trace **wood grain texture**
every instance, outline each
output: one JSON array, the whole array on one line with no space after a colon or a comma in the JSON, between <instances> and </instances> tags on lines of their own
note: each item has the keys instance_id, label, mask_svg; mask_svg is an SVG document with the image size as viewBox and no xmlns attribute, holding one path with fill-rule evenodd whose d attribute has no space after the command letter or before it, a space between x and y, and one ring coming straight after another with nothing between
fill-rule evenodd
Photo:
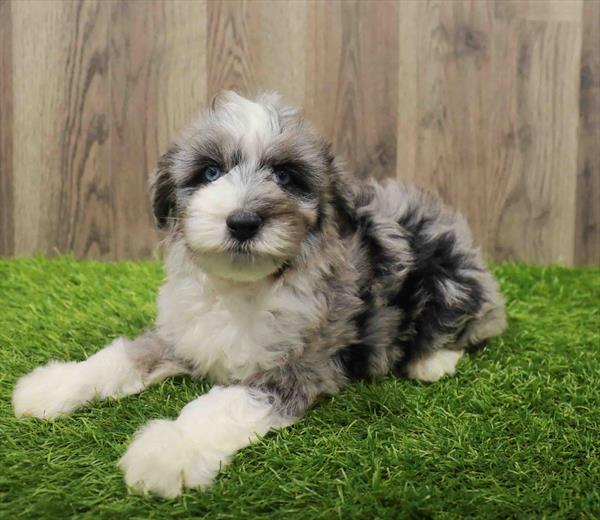
<instances>
[{"instance_id":1,"label":"wood grain texture","mask_svg":"<svg viewBox=\"0 0 600 520\"><path fill-rule=\"evenodd\" d=\"M303 104L305 97L305 52L306 30L306 7L304 3L292 0L283 0L276 2L257 0L214 0L207 3L208 20L207 41L208 56L207 73L209 98L222 89L232 89L252 94L267 90L275 90L294 103Z\"/></svg>"},{"instance_id":2,"label":"wood grain texture","mask_svg":"<svg viewBox=\"0 0 600 520\"><path fill-rule=\"evenodd\" d=\"M251 91L277 90L288 100L301 106L305 105L306 95L307 10L305 4L296 0L282 0L278 2L256 0L248 2L247 19L249 62L252 75Z\"/></svg>"},{"instance_id":3,"label":"wood grain texture","mask_svg":"<svg viewBox=\"0 0 600 520\"><path fill-rule=\"evenodd\" d=\"M110 187L106 173L108 169L108 103L105 94L108 84L108 53L106 36L108 20L106 5L95 0L74 5L73 22L77 29L69 42L64 67L65 74L64 117L61 139L60 157L63 174L58 216L59 227L55 239L58 250L69 250L80 256L98 258L110 258L110 240L113 229L110 225L111 208L110 203Z\"/></svg>"},{"instance_id":4,"label":"wood grain texture","mask_svg":"<svg viewBox=\"0 0 600 520\"><path fill-rule=\"evenodd\" d=\"M487 258L540 262L600 263L600 63L600 0L338 0L324 1L302 0L0 0L0 256L71 252L81 257L115 259L152 257L157 242L147 186L150 173L174 136L217 91L230 87L247 94L274 89L301 106L353 172L380 178L394 176L439 193L446 202L464 212Z\"/></svg>"},{"instance_id":5,"label":"wood grain texture","mask_svg":"<svg viewBox=\"0 0 600 520\"><path fill-rule=\"evenodd\" d=\"M214 96L220 89L231 89L243 92L249 92L253 83L252 71L249 66L248 55L247 3L242 0L235 0L227 1L216 0L207 3L207 86L209 97Z\"/></svg>"},{"instance_id":6,"label":"wood grain texture","mask_svg":"<svg viewBox=\"0 0 600 520\"><path fill-rule=\"evenodd\" d=\"M334 148L346 162L349 168L362 177L369 175L379 178L393 176L396 169L396 126L398 95L397 76L389 73L398 68L398 3L386 1L368 3L357 1L333 1L308 3L308 41L312 43L307 52L307 95L305 105L307 115L334 144Z\"/></svg>"},{"instance_id":7,"label":"wood grain texture","mask_svg":"<svg viewBox=\"0 0 600 520\"><path fill-rule=\"evenodd\" d=\"M0 49L0 256L10 256L14 254L14 190L13 183L13 107L12 58L12 24L11 5L8 0L0 0L0 40L1 44Z\"/></svg>"},{"instance_id":8,"label":"wood grain texture","mask_svg":"<svg viewBox=\"0 0 600 520\"><path fill-rule=\"evenodd\" d=\"M405 47L399 90L402 108L399 117L399 177L437 193L447 202L465 213L478 240L487 252L492 246L498 193L502 193L506 180L494 164L494 153L500 148L508 100L499 94L506 89L516 52L510 37L494 33L494 5L482 2L441 2L417 2L410 17L403 25L411 24L413 28L401 29L402 39L400 47Z\"/></svg>"},{"instance_id":9,"label":"wood grain texture","mask_svg":"<svg viewBox=\"0 0 600 520\"><path fill-rule=\"evenodd\" d=\"M160 154L164 152L177 133L195 114L203 104L206 96L206 85L203 74L206 67L206 54L204 44L205 29L202 22L205 18L205 3L192 1L160 2L115 1L110 3L110 112L111 122L110 145L110 166L115 228L113 232L113 258L146 258L152 256L157 240L148 189L148 181Z\"/></svg>"},{"instance_id":10,"label":"wood grain texture","mask_svg":"<svg viewBox=\"0 0 600 520\"><path fill-rule=\"evenodd\" d=\"M520 19L531 21L552 22L564 22L568 21L580 23L582 19L582 15L581 0L495 0L495 9L498 16L516 17Z\"/></svg>"},{"instance_id":11,"label":"wood grain texture","mask_svg":"<svg viewBox=\"0 0 600 520\"><path fill-rule=\"evenodd\" d=\"M440 194L445 201L464 212L487 256L499 259L524 259L535 262L573 262L574 199L577 144L578 61L581 37L580 24L570 21L557 21L554 13L548 22L529 20L530 11L524 3L427 1L412 5L417 30L402 36L401 71L399 93L410 92L416 99L399 103L405 107L412 102L415 108L408 107L406 119L400 111L398 137L405 137L399 148L399 176ZM570 2L571 7L581 9L581 3ZM530 6L537 13L540 6Z\"/></svg>"},{"instance_id":12,"label":"wood grain texture","mask_svg":"<svg viewBox=\"0 0 600 520\"><path fill-rule=\"evenodd\" d=\"M108 130L106 91L108 87L106 37L108 20L105 6L99 1L80 2L56 1L12 2L13 28L13 80L14 134L13 141L15 210L19 216L15 221L15 254L29 254L35 252L71 251L80 256L109 257L110 215L109 191L107 182L108 160L107 134Z\"/></svg>"},{"instance_id":13,"label":"wood grain texture","mask_svg":"<svg viewBox=\"0 0 600 520\"><path fill-rule=\"evenodd\" d=\"M576 203L577 213L575 239L575 263L580 264L600 264L600 1L588 0L584 3L583 18L583 32L580 77L579 117L580 121L578 167L577 172L577 196Z\"/></svg>"},{"instance_id":14,"label":"wood grain texture","mask_svg":"<svg viewBox=\"0 0 600 520\"><path fill-rule=\"evenodd\" d=\"M416 155L418 147L417 121L419 116L417 102L419 90L418 81L419 60L417 43L420 32L417 22L420 11L419 6L422 0L407 0L402 3L398 18L399 27L398 32L399 44L398 61L398 95L397 110L396 171L399 178L405 180L413 179L416 171Z\"/></svg>"},{"instance_id":15,"label":"wood grain texture","mask_svg":"<svg viewBox=\"0 0 600 520\"><path fill-rule=\"evenodd\" d=\"M506 173L510 186L498 220L494 252L498 258L516 259L523 258L536 263L548 262L573 263L578 115L578 77L581 40L581 25L571 22L541 22L516 19L516 37L518 42L517 69L514 97L516 110L512 115L514 133L509 132L507 144L514 142L515 146L510 150L513 155Z\"/></svg>"}]
</instances>

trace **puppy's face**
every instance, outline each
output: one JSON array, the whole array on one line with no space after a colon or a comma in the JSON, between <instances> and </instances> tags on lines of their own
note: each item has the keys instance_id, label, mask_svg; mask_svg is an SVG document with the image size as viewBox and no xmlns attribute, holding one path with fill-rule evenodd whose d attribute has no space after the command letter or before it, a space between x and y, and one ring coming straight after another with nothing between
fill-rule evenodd
<instances>
[{"instance_id":1,"label":"puppy's face","mask_svg":"<svg viewBox=\"0 0 600 520\"><path fill-rule=\"evenodd\" d=\"M277 97L264 96L256 101L247 100L232 92L224 92L214 100L211 108L161 160L155 182L154 207L159 226L181 234L194 259L203 270L220 277L240 281L254 281L271 275L299 253L302 243L319 228L323 206L327 202L331 159L327 145L305 126L297 111L281 106Z\"/></svg>"}]
</instances>

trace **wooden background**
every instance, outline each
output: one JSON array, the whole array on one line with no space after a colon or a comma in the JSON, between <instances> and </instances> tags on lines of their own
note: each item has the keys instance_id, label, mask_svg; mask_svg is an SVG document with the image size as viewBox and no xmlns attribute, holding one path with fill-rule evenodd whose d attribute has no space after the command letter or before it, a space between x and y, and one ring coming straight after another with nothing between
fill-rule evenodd
<instances>
[{"instance_id":1,"label":"wooden background","mask_svg":"<svg viewBox=\"0 0 600 520\"><path fill-rule=\"evenodd\" d=\"M600 263L600 0L412 1L218 1L0 0L0 254L6 256L72 251L79 257L114 259L151 257L156 243L147 191L147 179L161 151L207 100L221 88L235 88L244 93L273 88L305 108L308 115L333 142L337 151L359 175L396 176L440 193L444 199L465 212L488 258L572 264Z\"/></svg>"}]
</instances>

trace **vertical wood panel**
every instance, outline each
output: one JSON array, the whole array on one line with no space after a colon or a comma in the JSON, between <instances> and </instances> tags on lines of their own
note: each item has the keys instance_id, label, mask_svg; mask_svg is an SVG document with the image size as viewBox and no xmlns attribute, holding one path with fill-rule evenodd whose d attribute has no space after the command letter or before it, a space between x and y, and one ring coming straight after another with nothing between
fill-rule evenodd
<instances>
[{"instance_id":1,"label":"vertical wood panel","mask_svg":"<svg viewBox=\"0 0 600 520\"><path fill-rule=\"evenodd\" d=\"M324 134L333 141L335 149L348 163L351 169L361 176L370 175L380 177L393 175L396 167L396 124L398 100L397 81L398 45L398 3L386 1L368 3L356 1L338 2L309 2L309 28L308 37L311 44L307 51L307 91L306 112Z\"/></svg>"},{"instance_id":2,"label":"vertical wood panel","mask_svg":"<svg viewBox=\"0 0 600 520\"><path fill-rule=\"evenodd\" d=\"M60 145L55 136L60 136L60 125L55 121L61 113L61 70L64 65L64 41L58 38L59 22L64 10L62 5L50 3L11 3L13 24L13 132L14 196L15 203L19 216L15 219L16 255L30 254L37 250L50 252L55 245L52 241L52 225L57 220L53 210L56 206L50 203L54 193L60 190L60 163L56 159ZM35 75L27 74L34 68L38 70ZM35 38L30 34L35 26ZM45 51L51 54L47 59Z\"/></svg>"},{"instance_id":3,"label":"vertical wood panel","mask_svg":"<svg viewBox=\"0 0 600 520\"><path fill-rule=\"evenodd\" d=\"M494 5L486 2L450 2L438 1L413 4L412 12L408 13L401 29L403 52L399 91L401 108L399 114L399 177L438 193L451 205L460 209L468 217L475 236L486 252L492 250L498 215L507 180L495 163L494 151L503 149L503 136L507 131L511 97L505 94L514 83L517 52L513 34L507 31L494 32Z\"/></svg>"},{"instance_id":4,"label":"vertical wood panel","mask_svg":"<svg viewBox=\"0 0 600 520\"><path fill-rule=\"evenodd\" d=\"M573 261L575 172L576 164L578 63L580 40L580 24L570 21L555 21L560 13L558 6L544 22L538 8L523 10L524 2L458 2L431 1L418 3L416 40L401 40L408 49L401 53L401 65L413 74L400 76L399 96L405 91L416 92L415 108L406 120L399 114L399 136L417 136L400 144L399 176L439 193L447 202L463 211L470 221L474 234L488 256L498 259L518 259L536 262L560 261L568 263ZM582 3L571 2L572 6L580 8ZM535 20L526 19L533 11Z\"/></svg>"},{"instance_id":5,"label":"vertical wood panel","mask_svg":"<svg viewBox=\"0 0 600 520\"><path fill-rule=\"evenodd\" d=\"M246 22L247 14L247 3L240 0L214 0L207 3L207 86L209 97L214 96L220 89L230 89L242 92L248 92L254 82L248 59L248 31Z\"/></svg>"},{"instance_id":6,"label":"vertical wood panel","mask_svg":"<svg viewBox=\"0 0 600 520\"><path fill-rule=\"evenodd\" d=\"M15 206L20 216L15 222L16 254L28 254L38 251L74 251L78 256L109 257L110 215L108 180L107 109L105 93L108 89L106 52L107 12L100 1L77 2L53 1L12 2L13 19L14 165Z\"/></svg>"},{"instance_id":7,"label":"vertical wood panel","mask_svg":"<svg viewBox=\"0 0 600 520\"><path fill-rule=\"evenodd\" d=\"M446 126L441 148L445 153L445 164L438 182L444 194L453 205L462 209L469 220L475 237L485 250L488 246L485 230L490 226L490 205L496 194L491 192L493 179L494 141L497 136L498 125L504 122L492 117L498 96L495 73L497 66L493 61L494 55L492 48L494 34L493 4L488 2L460 3L446 4L441 16L448 31L448 38L442 52L445 88L444 113L440 116ZM475 215L482 218L473 219Z\"/></svg>"},{"instance_id":8,"label":"vertical wood panel","mask_svg":"<svg viewBox=\"0 0 600 520\"><path fill-rule=\"evenodd\" d=\"M208 18L207 45L208 49L208 92L210 98L223 89L232 89L252 95L263 90L276 90L288 100L302 106L305 96L306 3L293 0L283 0L276 2L260 0L213 0L207 4Z\"/></svg>"},{"instance_id":9,"label":"vertical wood panel","mask_svg":"<svg viewBox=\"0 0 600 520\"><path fill-rule=\"evenodd\" d=\"M402 42L411 52L404 60L412 67L400 77L399 97L403 98L406 91L416 96L401 102L410 116L404 119L399 113L399 135L406 139L399 146L401 153L398 173L401 178L439 193L445 201L461 209L468 216L485 215L487 206L487 168L489 164L489 143L491 122L488 117L491 106L487 88L481 88L492 72L490 35L493 21L493 5L488 3L440 2L418 3L418 11L411 14L412 23L418 27L410 41L404 37ZM479 219L472 222L473 231L479 242L484 241L485 220ZM407 145L413 145L413 151Z\"/></svg>"},{"instance_id":10,"label":"vertical wood panel","mask_svg":"<svg viewBox=\"0 0 600 520\"><path fill-rule=\"evenodd\" d=\"M399 41L398 64L398 100L397 133L397 150L396 171L398 178L407 180L414 179L416 172L416 157L418 146L417 140L418 136L417 130L419 113L416 102L419 96L418 68L419 64L418 51L418 41L420 30L418 23L420 0L406 0L400 4L398 18L399 24L398 35Z\"/></svg>"},{"instance_id":11,"label":"vertical wood panel","mask_svg":"<svg viewBox=\"0 0 600 520\"><path fill-rule=\"evenodd\" d=\"M206 68L205 31L205 2L188 1L166 2L139 2L128 0L110 3L110 98L111 130L110 137L112 192L114 200L113 256L117 258L146 258L152 256L157 239L154 227L148 188L148 181L160 153L164 152L180 128L195 115L206 98L205 72Z\"/></svg>"},{"instance_id":12,"label":"vertical wood panel","mask_svg":"<svg viewBox=\"0 0 600 520\"><path fill-rule=\"evenodd\" d=\"M11 5L8 0L0 0L0 47L0 256L9 256L14 254L14 220L16 216L14 212L13 181L13 116L12 59L12 24Z\"/></svg>"},{"instance_id":13,"label":"vertical wood panel","mask_svg":"<svg viewBox=\"0 0 600 520\"><path fill-rule=\"evenodd\" d=\"M517 13L507 11L498 15L498 29L514 34L517 45L515 90L505 142L508 146L509 160L503 165L504 175L510 182L497 224L497 238L493 252L499 258L522 259L535 262L553 262L572 263L575 221L575 192L578 115L579 59L581 44L581 25L567 16L564 21L559 21L557 11L548 11L548 20L543 20L539 11L532 19L531 10L522 17ZM570 3L581 10L581 4Z\"/></svg>"},{"instance_id":14,"label":"vertical wood panel","mask_svg":"<svg viewBox=\"0 0 600 520\"><path fill-rule=\"evenodd\" d=\"M517 16L512 22L516 28L515 36L518 43L517 72L514 91L508 90L515 98L514 113L510 115L513 127L506 137L515 158L506 164L506 176L512 181L497 225L495 253L497 257L538 262L555 262L572 263L575 221L575 192L577 153L579 62L581 39L581 27L578 23L567 21L522 20ZM512 23L509 16L506 23Z\"/></svg>"},{"instance_id":15,"label":"vertical wood panel","mask_svg":"<svg viewBox=\"0 0 600 520\"><path fill-rule=\"evenodd\" d=\"M156 243L147 183L160 152L216 91L229 87L251 95L262 90L276 90L305 110L352 170L360 176L396 176L440 193L446 201L464 212L488 257L539 262L600 263L600 15L597 0L407 0L397 1L227 0L41 0L0 2L0 255L64 252L99 259L151 257Z\"/></svg>"},{"instance_id":16,"label":"vertical wood panel","mask_svg":"<svg viewBox=\"0 0 600 520\"><path fill-rule=\"evenodd\" d=\"M97 258L111 258L110 238L112 234L110 198L108 142L108 101L105 94L108 86L108 51L107 47L108 11L102 2L94 1L76 4L74 24L70 29L71 35L66 56L65 73L64 121L62 129L60 155L62 178L62 184L58 207L58 222L55 238L59 250L69 250L79 256Z\"/></svg>"},{"instance_id":17,"label":"vertical wood panel","mask_svg":"<svg viewBox=\"0 0 600 520\"><path fill-rule=\"evenodd\" d=\"M158 92L158 128L157 145L160 153L166 151L166 147L199 112L205 106L207 99L207 54L206 41L207 23L206 2L202 0L177 0L169 2L162 2L157 14L159 24L162 28L155 37L160 38L160 45L163 51L157 72Z\"/></svg>"},{"instance_id":18,"label":"vertical wood panel","mask_svg":"<svg viewBox=\"0 0 600 520\"><path fill-rule=\"evenodd\" d=\"M508 13L512 16L531 21L541 21L545 22L552 21L564 22L567 21L581 23L582 17L581 0L496 0L496 12ZM597 0L590 0L594 2Z\"/></svg>"},{"instance_id":19,"label":"vertical wood panel","mask_svg":"<svg viewBox=\"0 0 600 520\"><path fill-rule=\"evenodd\" d=\"M588 0L584 2L583 15L583 34L580 75L581 81L579 104L580 120L578 170L577 185L577 197L576 202L577 212L575 248L575 261L579 264L600 264L600 1Z\"/></svg>"},{"instance_id":20,"label":"vertical wood panel","mask_svg":"<svg viewBox=\"0 0 600 520\"><path fill-rule=\"evenodd\" d=\"M274 90L279 92L288 100L301 106L305 104L306 58L306 50L309 43L307 39L307 7L305 3L294 0L282 0L277 2L249 0L247 16L249 63L253 72L251 90L255 91Z\"/></svg>"}]
</instances>

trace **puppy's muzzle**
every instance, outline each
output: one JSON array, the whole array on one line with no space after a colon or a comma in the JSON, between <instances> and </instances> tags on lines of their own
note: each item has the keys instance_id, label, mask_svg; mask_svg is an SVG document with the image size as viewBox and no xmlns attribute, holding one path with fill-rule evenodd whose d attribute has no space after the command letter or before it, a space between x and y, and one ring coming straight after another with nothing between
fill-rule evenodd
<instances>
[{"instance_id":1,"label":"puppy's muzzle","mask_svg":"<svg viewBox=\"0 0 600 520\"><path fill-rule=\"evenodd\" d=\"M258 232L262 224L262 218L255 212L241 210L233 212L227 217L226 222L228 230L232 237L242 242L253 238Z\"/></svg>"}]
</instances>

